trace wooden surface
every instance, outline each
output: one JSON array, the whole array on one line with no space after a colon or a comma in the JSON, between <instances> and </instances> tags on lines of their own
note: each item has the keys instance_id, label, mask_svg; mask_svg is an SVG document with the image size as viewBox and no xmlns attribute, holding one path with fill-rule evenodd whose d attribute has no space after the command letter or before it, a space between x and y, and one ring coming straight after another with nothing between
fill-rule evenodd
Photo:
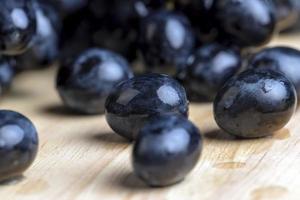
<instances>
[{"instance_id":1,"label":"wooden surface","mask_svg":"<svg viewBox=\"0 0 300 200\"><path fill-rule=\"evenodd\" d=\"M191 104L191 120L195 122L205 136L204 149L201 159L193 172L181 183L171 187L159 189L148 188L132 174L130 162L131 145L111 131L107 125L103 116L95 116L91 117L71 115L61 110L61 104L54 88L54 69L25 73L18 77L10 94L2 99L0 109L12 109L23 113L33 120L39 132L40 140L40 148L38 156L34 164L24 175L24 180L0 186L0 200L134 200L236 200L247 199L251 200L280 199L300 199L300 111L296 113L293 119L287 127L268 138L249 140L235 140L218 129L213 119L211 104ZM289 44L300 49L300 37L290 36L275 40L272 44Z\"/></svg>"}]
</instances>

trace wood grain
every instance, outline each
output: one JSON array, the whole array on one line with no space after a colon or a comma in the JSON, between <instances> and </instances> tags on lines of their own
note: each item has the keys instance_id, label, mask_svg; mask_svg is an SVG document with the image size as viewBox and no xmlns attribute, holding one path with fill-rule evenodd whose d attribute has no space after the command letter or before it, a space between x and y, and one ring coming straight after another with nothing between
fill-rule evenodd
<instances>
[{"instance_id":1,"label":"wood grain","mask_svg":"<svg viewBox=\"0 0 300 200\"><path fill-rule=\"evenodd\" d=\"M166 188L148 188L132 174L130 159L131 145L111 131L107 125L103 116L86 116L72 115L61 108L61 103L54 88L54 68L49 70L30 72L23 74L18 77L10 94L2 99L0 109L12 109L23 113L33 120L39 131L40 141L40 148L38 156L33 166L24 174L24 178L20 181L0 186L0 200L9 200L128 200L234 200L299 199L300 195L300 111L296 113L294 117L286 128L267 138L247 140L236 140L218 129L213 119L211 103L191 104L191 120L195 122L205 136L205 144L202 157L194 171L180 184ZM273 41L270 45L289 45L300 49L300 37L296 35L290 35L281 37Z\"/></svg>"}]
</instances>

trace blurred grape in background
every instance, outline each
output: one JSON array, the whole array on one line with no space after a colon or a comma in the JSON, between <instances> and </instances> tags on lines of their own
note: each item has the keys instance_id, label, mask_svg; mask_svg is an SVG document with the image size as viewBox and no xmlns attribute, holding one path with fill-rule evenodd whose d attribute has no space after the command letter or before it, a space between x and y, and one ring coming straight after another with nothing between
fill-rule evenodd
<instances>
[{"instance_id":1,"label":"blurred grape in background","mask_svg":"<svg viewBox=\"0 0 300 200\"><path fill-rule=\"evenodd\" d=\"M9 60L13 61L13 70L18 72L28 69L44 68L50 66L59 66L77 59L83 52L93 48L99 48L106 49L121 55L132 65L136 73L165 73L173 76L183 83L187 88L189 96L205 96L209 99L213 99L215 93L228 79L243 70L243 65L251 54L266 44L279 32L295 31L299 23L300 3L296 0L242 0L237 3L233 0L109 0L46 0L14 1L4 0L0 13L3 17L0 26L0 31L4 33L0 39L0 53L9 56ZM8 22L14 22L11 26ZM226 55L230 56L225 59Z\"/></svg>"}]
</instances>

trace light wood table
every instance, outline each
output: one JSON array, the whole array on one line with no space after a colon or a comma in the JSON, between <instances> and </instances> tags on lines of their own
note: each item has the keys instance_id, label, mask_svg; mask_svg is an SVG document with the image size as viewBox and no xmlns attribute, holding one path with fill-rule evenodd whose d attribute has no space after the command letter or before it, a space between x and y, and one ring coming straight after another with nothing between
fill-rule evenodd
<instances>
[{"instance_id":1,"label":"light wood table","mask_svg":"<svg viewBox=\"0 0 300 200\"><path fill-rule=\"evenodd\" d=\"M35 124L39 132L40 142L40 149L36 160L31 168L25 173L22 181L0 186L0 200L7 200L144 200L231 200L300 199L300 111L296 113L287 127L268 138L248 140L235 140L218 129L213 119L212 106L208 103L191 105L190 119L195 122L205 136L204 149L201 159L193 172L180 184L165 188L148 188L132 174L130 158L132 146L111 131L105 121L104 116L76 116L61 111L61 104L54 87L54 69L40 71L28 72L18 76L10 94L1 98L0 108L16 110L28 116ZM300 49L300 38L296 35L278 37L271 45L282 44L287 44Z\"/></svg>"}]
</instances>

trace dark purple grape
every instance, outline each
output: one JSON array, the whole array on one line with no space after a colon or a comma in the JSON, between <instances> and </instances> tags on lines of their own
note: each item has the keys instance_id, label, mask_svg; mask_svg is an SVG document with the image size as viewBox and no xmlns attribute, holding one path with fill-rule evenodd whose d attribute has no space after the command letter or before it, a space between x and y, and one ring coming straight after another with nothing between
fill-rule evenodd
<instances>
[{"instance_id":1,"label":"dark purple grape","mask_svg":"<svg viewBox=\"0 0 300 200\"><path fill-rule=\"evenodd\" d=\"M140 48L142 55L144 61L149 71L159 73L165 73L171 75L175 75L182 70L185 66L187 59L194 49L195 43L195 37L189 22L185 16L178 14L166 11L157 11L144 19L141 27L140 44Z\"/></svg>"},{"instance_id":2,"label":"dark purple grape","mask_svg":"<svg viewBox=\"0 0 300 200\"><path fill-rule=\"evenodd\" d=\"M19 113L12 111L5 110L1 110L0 113L0 181L5 181L9 179L14 179L21 175L24 171L30 167L36 156L38 149L38 137L36 129L31 121L27 118Z\"/></svg>"},{"instance_id":3,"label":"dark purple grape","mask_svg":"<svg viewBox=\"0 0 300 200\"><path fill-rule=\"evenodd\" d=\"M60 68L57 77L57 89L66 107L78 112L88 114L104 114L104 107L106 99L110 93L114 91L114 87L119 83L132 77L133 75L128 63L123 57L110 51L102 49L89 49L81 53L79 57Z\"/></svg>"},{"instance_id":4,"label":"dark purple grape","mask_svg":"<svg viewBox=\"0 0 300 200\"><path fill-rule=\"evenodd\" d=\"M0 10L0 53L6 55L17 55L25 52L28 48L36 32L36 17L34 8L35 6L33 0L2 0Z\"/></svg>"},{"instance_id":5,"label":"dark purple grape","mask_svg":"<svg viewBox=\"0 0 300 200\"><path fill-rule=\"evenodd\" d=\"M238 76L230 79L218 93L214 102L214 113L215 119L220 128L221 128L228 133L239 137L248 138L252 138L268 136L284 127L288 123L295 111L297 100L295 89L292 83L284 76L280 73L270 70L255 70L251 69L242 73Z\"/></svg>"},{"instance_id":6,"label":"dark purple grape","mask_svg":"<svg viewBox=\"0 0 300 200\"><path fill-rule=\"evenodd\" d=\"M260 46L268 43L271 39L274 33L276 26L276 21L275 8L272 2L268 0L225 0L215 0L213 6L213 15L217 22L219 28L222 32L220 36L220 40L230 43L236 44L242 47Z\"/></svg>"},{"instance_id":7,"label":"dark purple grape","mask_svg":"<svg viewBox=\"0 0 300 200\"><path fill-rule=\"evenodd\" d=\"M170 115L166 115L162 116L155 116L143 127L139 133L135 145L134 143L133 158L132 160L134 169L134 173L149 185L151 186L158 187L168 186L182 181L190 171L194 168L198 161L202 150L202 138L198 129L192 123L182 116Z\"/></svg>"},{"instance_id":8,"label":"dark purple grape","mask_svg":"<svg viewBox=\"0 0 300 200\"><path fill-rule=\"evenodd\" d=\"M153 115L162 114L177 114L188 117L188 102L184 88L175 80L167 75L153 74L146 74L148 75L138 76L119 84L110 95L107 99L105 107L106 109L106 119L111 128L118 134L130 140L134 140L136 137L139 131L143 126Z\"/></svg>"}]
</instances>

